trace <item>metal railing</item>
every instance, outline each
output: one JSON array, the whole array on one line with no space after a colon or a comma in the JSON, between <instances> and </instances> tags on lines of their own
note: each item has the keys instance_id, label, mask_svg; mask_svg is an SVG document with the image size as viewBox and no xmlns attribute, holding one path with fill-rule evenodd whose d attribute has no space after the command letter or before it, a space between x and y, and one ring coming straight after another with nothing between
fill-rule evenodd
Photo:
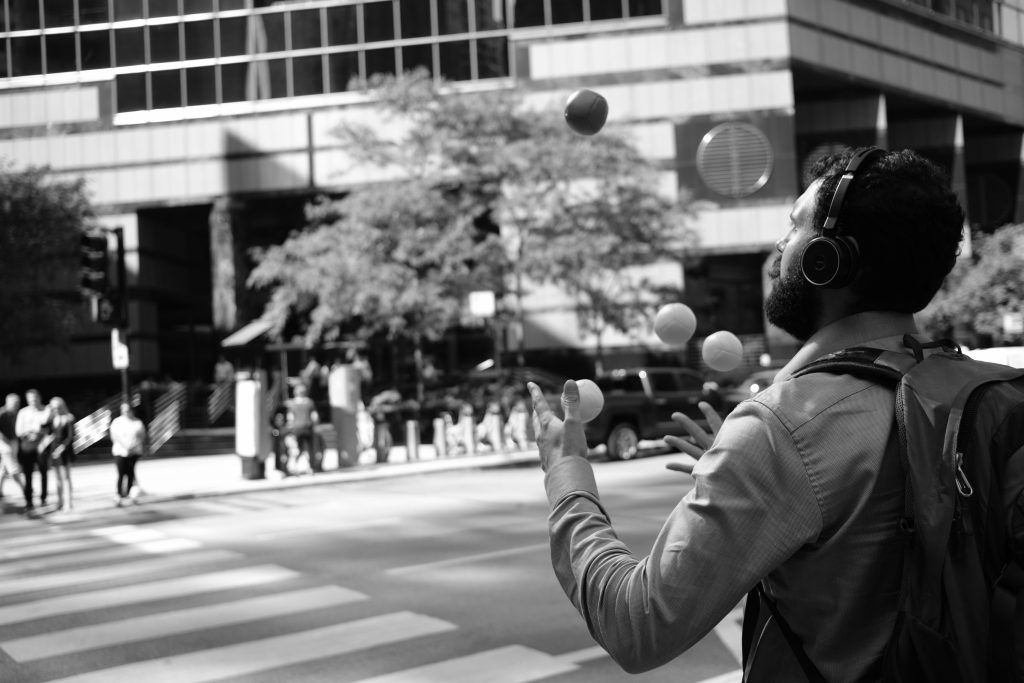
<instances>
[{"instance_id":1,"label":"metal railing","mask_svg":"<svg viewBox=\"0 0 1024 683\"><path fill-rule=\"evenodd\" d=\"M154 403L154 416L150 423L148 431L150 453L155 452L180 430L182 426L182 417L187 404L187 396L186 385L182 383L172 383L167 391L157 398Z\"/></svg>"},{"instance_id":2,"label":"metal railing","mask_svg":"<svg viewBox=\"0 0 1024 683\"><path fill-rule=\"evenodd\" d=\"M110 423L122 400L121 393L107 399L102 406L88 415L76 421L74 427L74 434L72 445L73 451L77 454L106 437Z\"/></svg>"},{"instance_id":3,"label":"metal railing","mask_svg":"<svg viewBox=\"0 0 1024 683\"><path fill-rule=\"evenodd\" d=\"M217 382L214 386L214 388L207 400L207 419L209 425L213 425L224 413L233 408L235 383L233 378Z\"/></svg>"}]
</instances>

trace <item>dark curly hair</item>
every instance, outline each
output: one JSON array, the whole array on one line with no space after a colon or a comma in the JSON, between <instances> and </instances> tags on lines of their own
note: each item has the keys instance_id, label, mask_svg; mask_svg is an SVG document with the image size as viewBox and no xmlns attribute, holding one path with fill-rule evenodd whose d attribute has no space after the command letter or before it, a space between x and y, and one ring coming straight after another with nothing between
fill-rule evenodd
<instances>
[{"instance_id":1,"label":"dark curly hair","mask_svg":"<svg viewBox=\"0 0 1024 683\"><path fill-rule=\"evenodd\" d=\"M954 265L959 251L964 221L964 212L944 170L912 150L889 151L860 167L845 197L837 225L838 233L855 239L859 247L860 269L850 287L863 297L866 308L916 313L929 303ZM819 158L809 170L807 183L823 178L816 197L812 224L819 227L824 223L835 187L851 157L859 150L849 149Z\"/></svg>"}]
</instances>

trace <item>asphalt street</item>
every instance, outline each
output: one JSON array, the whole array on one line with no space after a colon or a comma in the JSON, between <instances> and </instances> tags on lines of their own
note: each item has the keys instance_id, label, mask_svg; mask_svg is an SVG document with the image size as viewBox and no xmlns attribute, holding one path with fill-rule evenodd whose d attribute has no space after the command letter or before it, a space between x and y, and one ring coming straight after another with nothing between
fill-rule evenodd
<instances>
[{"instance_id":1,"label":"asphalt street","mask_svg":"<svg viewBox=\"0 0 1024 683\"><path fill-rule=\"evenodd\" d=\"M663 669L636 676L625 675L591 639L583 622L562 593L550 569L541 471L528 460L502 467L441 470L301 486L240 490L231 495L170 498L121 509L105 505L86 515L0 516L0 678L4 683L158 681L327 681L376 683L556 681L738 682L739 611L733 613L698 645ZM692 481L663 467L676 456L659 456L626 463L595 463L602 494L624 540L639 554L647 551L664 518Z\"/></svg>"}]
</instances>

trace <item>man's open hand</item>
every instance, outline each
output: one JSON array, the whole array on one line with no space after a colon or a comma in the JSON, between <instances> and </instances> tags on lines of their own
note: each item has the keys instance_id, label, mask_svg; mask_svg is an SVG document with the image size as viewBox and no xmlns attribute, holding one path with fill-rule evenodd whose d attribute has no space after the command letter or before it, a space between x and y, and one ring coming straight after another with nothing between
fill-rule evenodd
<instances>
[{"instance_id":1,"label":"man's open hand","mask_svg":"<svg viewBox=\"0 0 1024 683\"><path fill-rule=\"evenodd\" d=\"M698 406L708 423L708 432L703 429L689 417L679 412L672 413L671 419L681 424L690 436L690 439L674 436L668 436L664 437L665 442L672 447L697 459L710 447L722 424L722 419L710 404L702 401ZM666 467L671 470L683 472L688 474L692 473L695 463L669 463Z\"/></svg>"},{"instance_id":2,"label":"man's open hand","mask_svg":"<svg viewBox=\"0 0 1024 683\"><path fill-rule=\"evenodd\" d=\"M582 423L580 419L580 400L578 387L574 380L567 380L563 388L561 403L565 420L560 420L550 408L541 390L535 383L529 382L527 386L533 403L533 421L542 469L546 471L551 463L558 458L573 456L585 457L587 453L587 445Z\"/></svg>"}]
</instances>

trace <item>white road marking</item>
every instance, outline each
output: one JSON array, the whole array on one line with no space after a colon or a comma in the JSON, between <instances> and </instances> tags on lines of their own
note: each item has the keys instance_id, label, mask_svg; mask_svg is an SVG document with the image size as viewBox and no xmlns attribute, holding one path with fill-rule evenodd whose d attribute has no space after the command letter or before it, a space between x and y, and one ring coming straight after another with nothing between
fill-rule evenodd
<instances>
[{"instance_id":1,"label":"white road marking","mask_svg":"<svg viewBox=\"0 0 1024 683\"><path fill-rule=\"evenodd\" d=\"M364 594L336 586L322 586L224 603L185 609L63 630L2 642L0 647L17 661L23 662L152 639L161 638L252 621L259 621L369 599Z\"/></svg>"},{"instance_id":2,"label":"white road marking","mask_svg":"<svg viewBox=\"0 0 1024 683\"><path fill-rule=\"evenodd\" d=\"M156 558L141 558L137 561L102 565L95 567L74 569L64 572L34 575L18 578L7 578L0 583L0 597L57 588L76 587L86 584L146 575L157 571L210 563L231 561L243 557L238 553L226 550L203 550L195 553Z\"/></svg>"},{"instance_id":3,"label":"white road marking","mask_svg":"<svg viewBox=\"0 0 1024 683\"><path fill-rule=\"evenodd\" d=\"M272 565L262 565L244 568L165 580L147 582L141 577L140 582L132 585L77 594L60 596L0 607L0 626L54 616L180 597L243 587L248 587L296 578L300 576L298 572Z\"/></svg>"},{"instance_id":4,"label":"white road marking","mask_svg":"<svg viewBox=\"0 0 1024 683\"><path fill-rule=\"evenodd\" d=\"M594 646L556 656L555 658L559 660L574 664L579 664L609 656L605 650L600 646L596 645Z\"/></svg>"},{"instance_id":5,"label":"white road marking","mask_svg":"<svg viewBox=\"0 0 1024 683\"><path fill-rule=\"evenodd\" d=\"M398 612L343 623L321 628L180 655L160 658L96 671L63 679L52 683L171 683L201 683L248 675L314 660L332 657L413 638L455 630L455 625L438 619L409 612Z\"/></svg>"},{"instance_id":6,"label":"white road marking","mask_svg":"<svg viewBox=\"0 0 1024 683\"><path fill-rule=\"evenodd\" d=\"M0 578L21 573L53 570L70 566L83 567L89 564L119 560L143 559L137 553L161 555L200 548L200 543L187 539L168 538L139 544L132 546L120 546L100 548L95 550L81 552L58 558L49 557L7 562L0 566Z\"/></svg>"},{"instance_id":7,"label":"white road marking","mask_svg":"<svg viewBox=\"0 0 1024 683\"><path fill-rule=\"evenodd\" d=\"M460 565L491 560L497 558L526 553L549 548L549 543L541 543L496 551L465 556L432 562L389 569L385 573L395 575L423 572L454 565Z\"/></svg>"},{"instance_id":8,"label":"white road marking","mask_svg":"<svg viewBox=\"0 0 1024 683\"><path fill-rule=\"evenodd\" d=\"M574 664L533 649L518 645L512 645L363 680L357 683L479 683L484 677L488 683L527 683L578 670Z\"/></svg>"},{"instance_id":9,"label":"white road marking","mask_svg":"<svg viewBox=\"0 0 1024 683\"><path fill-rule=\"evenodd\" d=\"M742 683L743 673L742 669L738 669L733 671L718 675L698 682L699 683Z\"/></svg>"},{"instance_id":10,"label":"white road marking","mask_svg":"<svg viewBox=\"0 0 1024 683\"><path fill-rule=\"evenodd\" d=\"M742 663L742 624L744 608L744 602L740 602L714 629L715 633L726 647L733 655L737 663Z\"/></svg>"},{"instance_id":11,"label":"white road marking","mask_svg":"<svg viewBox=\"0 0 1024 683\"><path fill-rule=\"evenodd\" d=\"M33 545L28 545L21 548L7 551L0 553L0 561L8 561L36 557L53 554L73 552L108 546L108 541L99 538L81 537L49 542L39 542Z\"/></svg>"}]
</instances>

